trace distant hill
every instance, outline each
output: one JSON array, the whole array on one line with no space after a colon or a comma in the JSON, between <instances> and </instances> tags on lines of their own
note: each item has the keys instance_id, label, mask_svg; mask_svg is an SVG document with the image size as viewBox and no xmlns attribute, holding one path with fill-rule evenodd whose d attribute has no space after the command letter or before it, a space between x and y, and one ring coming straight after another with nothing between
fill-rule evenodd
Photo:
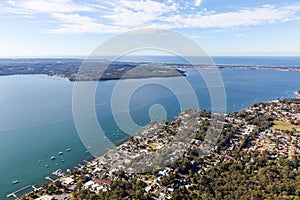
<instances>
[{"instance_id":1,"label":"distant hill","mask_svg":"<svg viewBox=\"0 0 300 200\"><path fill-rule=\"evenodd\" d=\"M157 77L162 77L185 76L184 71L180 70L160 64L150 63L119 62L111 62L107 60L91 60L85 61L81 59L0 59L0 76L11 75L41 74L52 76L57 76L67 78L71 81L79 81L100 80L123 79Z\"/></svg>"}]
</instances>

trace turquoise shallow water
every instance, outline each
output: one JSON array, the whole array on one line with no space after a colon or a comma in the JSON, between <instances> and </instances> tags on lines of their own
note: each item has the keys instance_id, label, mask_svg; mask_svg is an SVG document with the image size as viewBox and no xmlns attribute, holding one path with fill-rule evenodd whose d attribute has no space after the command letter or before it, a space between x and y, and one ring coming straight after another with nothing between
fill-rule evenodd
<instances>
[{"instance_id":1,"label":"turquoise shallow water","mask_svg":"<svg viewBox=\"0 0 300 200\"><path fill-rule=\"evenodd\" d=\"M12 76L0 77L0 199L5 199L6 194L29 184L41 184L47 181L43 178L58 168L66 169L70 168L86 159L90 159L91 155L87 153L79 138L74 125L72 113L72 97L73 83L65 79L36 75L28 75L24 76ZM295 97L294 92L300 89L300 73L283 71L269 70L225 69L220 69L224 81L227 98L227 112L240 110L258 101L266 101L278 98ZM130 101L131 116L136 123L143 125L149 123L148 109L155 104L159 104L165 107L168 119L174 118L180 111L179 104L175 95L165 88L152 85L137 90ZM126 138L125 134L119 132L110 112L110 95L117 81L103 81L97 89L95 106L100 124L109 138L117 144ZM210 110L210 100L208 91L203 81L197 76L195 71L191 69L186 69L188 74L186 78L191 84L198 97L200 108ZM14 185L10 184L13 179L18 179L21 183ZM51 155L58 157L55 161L50 160ZM66 152L65 148L71 148L71 152ZM63 151L62 158L57 153ZM153 83L160 80L153 78ZM175 82L178 78L170 78ZM61 162L63 158L66 162ZM49 164L49 168L44 167Z\"/></svg>"}]
</instances>

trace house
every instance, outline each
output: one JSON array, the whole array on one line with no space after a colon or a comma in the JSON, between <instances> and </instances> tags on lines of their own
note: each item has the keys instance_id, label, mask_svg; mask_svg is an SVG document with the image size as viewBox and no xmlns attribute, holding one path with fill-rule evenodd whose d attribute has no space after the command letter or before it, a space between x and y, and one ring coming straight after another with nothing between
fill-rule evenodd
<instances>
[{"instance_id":1,"label":"house","mask_svg":"<svg viewBox=\"0 0 300 200\"><path fill-rule=\"evenodd\" d=\"M146 192L150 192L152 188L151 189L151 185L150 185L146 187L145 190Z\"/></svg>"},{"instance_id":2,"label":"house","mask_svg":"<svg viewBox=\"0 0 300 200\"><path fill-rule=\"evenodd\" d=\"M53 200L54 198L54 197L47 195L43 195L45 196L42 196L38 198L34 199L37 200Z\"/></svg>"},{"instance_id":3,"label":"house","mask_svg":"<svg viewBox=\"0 0 300 200\"><path fill-rule=\"evenodd\" d=\"M98 183L103 184L107 186L110 186L111 185L111 181L103 179L97 178L96 180Z\"/></svg>"},{"instance_id":4,"label":"house","mask_svg":"<svg viewBox=\"0 0 300 200\"><path fill-rule=\"evenodd\" d=\"M94 184L96 184L92 181L88 181L88 182L84 184L84 186L86 189L89 188Z\"/></svg>"},{"instance_id":5,"label":"house","mask_svg":"<svg viewBox=\"0 0 300 200\"><path fill-rule=\"evenodd\" d=\"M66 186L71 185L74 183L74 179L70 178L71 177L67 177L62 179L62 184Z\"/></svg>"}]
</instances>

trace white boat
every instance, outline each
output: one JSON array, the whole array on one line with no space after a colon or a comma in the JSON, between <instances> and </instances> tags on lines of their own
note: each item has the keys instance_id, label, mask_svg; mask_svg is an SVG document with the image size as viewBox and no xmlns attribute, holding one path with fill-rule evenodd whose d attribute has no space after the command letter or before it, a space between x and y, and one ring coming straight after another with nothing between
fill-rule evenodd
<instances>
[{"instance_id":1,"label":"white boat","mask_svg":"<svg viewBox=\"0 0 300 200\"><path fill-rule=\"evenodd\" d=\"M63 171L60 169L58 169L52 173L53 175L58 176L63 176Z\"/></svg>"},{"instance_id":2,"label":"white boat","mask_svg":"<svg viewBox=\"0 0 300 200\"><path fill-rule=\"evenodd\" d=\"M63 152L58 152L58 155L63 155Z\"/></svg>"},{"instance_id":3,"label":"white boat","mask_svg":"<svg viewBox=\"0 0 300 200\"><path fill-rule=\"evenodd\" d=\"M14 180L16 179L12 180L12 184L15 184L19 183L19 180Z\"/></svg>"},{"instance_id":4,"label":"white boat","mask_svg":"<svg viewBox=\"0 0 300 200\"><path fill-rule=\"evenodd\" d=\"M67 153L68 152L72 150L69 148L66 149Z\"/></svg>"},{"instance_id":5,"label":"white boat","mask_svg":"<svg viewBox=\"0 0 300 200\"><path fill-rule=\"evenodd\" d=\"M50 156L52 157L49 159L54 160L57 158L55 156Z\"/></svg>"}]
</instances>

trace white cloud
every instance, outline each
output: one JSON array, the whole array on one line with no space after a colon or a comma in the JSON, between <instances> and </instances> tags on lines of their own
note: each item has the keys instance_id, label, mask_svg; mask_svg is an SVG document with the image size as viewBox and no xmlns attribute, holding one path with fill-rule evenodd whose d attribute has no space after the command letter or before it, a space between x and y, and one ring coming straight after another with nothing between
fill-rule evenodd
<instances>
[{"instance_id":1,"label":"white cloud","mask_svg":"<svg viewBox=\"0 0 300 200\"><path fill-rule=\"evenodd\" d=\"M192 15L182 15L180 14L166 17L165 21L169 23L176 23L176 27L179 28L193 27L194 28L227 28L241 26L247 26L263 24L279 22L287 21L292 20L297 18L296 12L300 12L300 6L296 6L292 7L289 6L285 7L276 7L268 5L265 5L260 7L251 9L247 8L235 12L213 13L208 13L208 14L200 12Z\"/></svg>"},{"instance_id":2,"label":"white cloud","mask_svg":"<svg viewBox=\"0 0 300 200\"><path fill-rule=\"evenodd\" d=\"M28 15L32 15L32 12L29 11L24 9L21 9L13 7L9 7L1 6L3 7L1 11L0 9L0 13L6 13L20 15L23 17Z\"/></svg>"},{"instance_id":3,"label":"white cloud","mask_svg":"<svg viewBox=\"0 0 300 200\"><path fill-rule=\"evenodd\" d=\"M75 33L117 33L129 30L124 28L115 26L107 25L106 25L99 23L94 19L90 17L84 16L82 16L78 14L74 14L56 13L58 14L53 14L53 17L62 22L62 23L59 27L52 30L48 30L48 32L53 33L57 33L61 34L66 33L70 34Z\"/></svg>"},{"instance_id":4,"label":"white cloud","mask_svg":"<svg viewBox=\"0 0 300 200\"><path fill-rule=\"evenodd\" d=\"M195 0L195 4L193 5L197 6L200 6L202 2L202 0Z\"/></svg>"},{"instance_id":5,"label":"white cloud","mask_svg":"<svg viewBox=\"0 0 300 200\"><path fill-rule=\"evenodd\" d=\"M15 6L15 1L11 0L8 0L7 3L13 6Z\"/></svg>"},{"instance_id":6,"label":"white cloud","mask_svg":"<svg viewBox=\"0 0 300 200\"><path fill-rule=\"evenodd\" d=\"M59 13L67 13L83 11L90 11L93 9L89 7L88 6L76 3L74 1L70 0L19 0L15 1L9 0L9 2L14 2L13 4L11 3L10 4L17 8L29 11L33 13L54 13L52 12Z\"/></svg>"},{"instance_id":7,"label":"white cloud","mask_svg":"<svg viewBox=\"0 0 300 200\"><path fill-rule=\"evenodd\" d=\"M117 3L114 7L114 11L111 12L104 16L106 18L112 20L112 23L117 25L124 26L135 26L144 25L149 22L154 21L160 18L164 14L176 11L177 7L176 3L172 3L168 5L167 4L154 1L147 0L145 1L133 1L121 0L121 1Z\"/></svg>"},{"instance_id":8,"label":"white cloud","mask_svg":"<svg viewBox=\"0 0 300 200\"><path fill-rule=\"evenodd\" d=\"M128 31L128 29L120 27L116 27L104 25L99 23L89 22L91 23L79 24L63 24L61 25L57 28L50 30L48 30L49 33L62 34L71 34L90 33L118 33L126 31Z\"/></svg>"},{"instance_id":9,"label":"white cloud","mask_svg":"<svg viewBox=\"0 0 300 200\"><path fill-rule=\"evenodd\" d=\"M82 16L78 14L66 14L60 13L56 13L52 15L52 16L65 23L74 24L82 24L95 22L96 21L92 18L87 16Z\"/></svg>"},{"instance_id":10,"label":"white cloud","mask_svg":"<svg viewBox=\"0 0 300 200\"><path fill-rule=\"evenodd\" d=\"M181 4L171 0L160 2L152 0L122 0L116 1L102 0L104 1L93 0L88 3L78 3L78 1L70 0L10 0L4 8L4 12L35 17L41 20L38 15L43 14L47 17L45 21L54 20L54 29L48 31L52 33L114 33L136 28L143 28L147 27L156 28L215 28L219 29L246 26L254 26L263 24L276 23L300 19L300 3L283 6L278 6L264 5L252 8L244 8L229 12L218 12L204 8L199 10L199 8L192 10L191 7L201 5L202 0L193 0L189 5L185 2Z\"/></svg>"}]
</instances>

